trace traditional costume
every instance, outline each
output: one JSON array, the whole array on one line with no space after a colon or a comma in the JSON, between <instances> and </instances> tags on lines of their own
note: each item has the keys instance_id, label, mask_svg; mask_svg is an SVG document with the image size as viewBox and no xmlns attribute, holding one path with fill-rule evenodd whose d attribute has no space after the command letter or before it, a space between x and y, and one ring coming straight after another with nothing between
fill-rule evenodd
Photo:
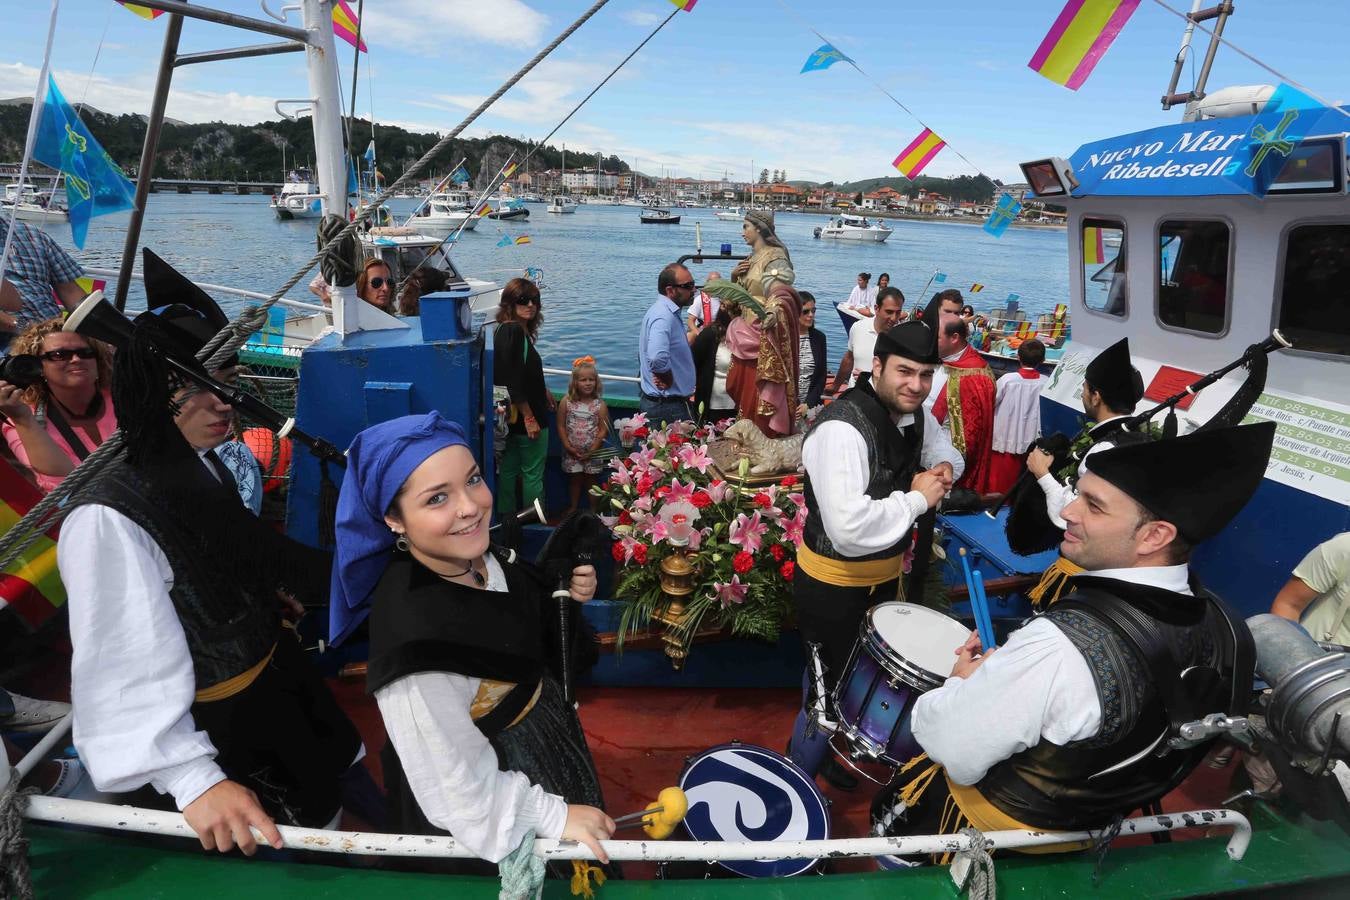
<instances>
[{"instance_id":1,"label":"traditional costume","mask_svg":"<svg viewBox=\"0 0 1350 900\"><path fill-rule=\"evenodd\" d=\"M367 688L378 704L390 739L382 755L392 829L403 833L450 834L483 859L500 862L531 834L559 838L566 823L568 803L603 806L598 781L575 710L565 703L552 668L559 643L549 590L541 575L510 552L494 548L486 555L487 580L481 589L445 581L396 545L382 518L409 475L433 453L450 446L468 446L461 428L433 413L383 422L360 433L352 444L337 517L337 562L333 576L332 634L339 642L369 612L371 648Z\"/></svg>"},{"instance_id":2,"label":"traditional costume","mask_svg":"<svg viewBox=\"0 0 1350 900\"><path fill-rule=\"evenodd\" d=\"M135 337L116 357L112 398L128 445L125 454L105 466L73 501L58 548L59 567L70 598L75 745L100 790L125 793L149 784L184 808L226 778L255 791L265 810L279 822L312 827L334 826L341 808L344 783L364 753L360 738L300 649L297 633L282 626L278 590L319 604L325 600L332 557L280 535L246 510L222 462L210 451L196 452L173 423L168 372L154 347L174 348L179 359L190 360L217 329L191 307L177 305L138 317Z\"/></svg>"},{"instance_id":3,"label":"traditional costume","mask_svg":"<svg viewBox=\"0 0 1350 900\"><path fill-rule=\"evenodd\" d=\"M995 384L992 372L986 362L972 346L967 343L961 352L942 360L947 379L931 410L937 421L948 427L952 442L965 461L965 471L958 486L983 494L991 492L992 448L995 396Z\"/></svg>"},{"instance_id":4,"label":"traditional costume","mask_svg":"<svg viewBox=\"0 0 1350 900\"><path fill-rule=\"evenodd\" d=\"M930 507L923 494L910 488L916 473L948 461L959 478L964 464L945 433L925 409L895 420L875 394L868 377L826 407L803 442L807 518L802 545L798 548L793 593L803 642L819 644L829 691L839 676L857 636L864 613L877 603L896 599L905 553L911 545L915 523ZM877 353L898 355L923 364L937 364L935 332L920 322L905 322L878 336ZM807 735L807 713L799 715L791 746L792 758L809 773L817 772L828 749L824 735Z\"/></svg>"},{"instance_id":5,"label":"traditional costume","mask_svg":"<svg viewBox=\"0 0 1350 900\"><path fill-rule=\"evenodd\" d=\"M1035 368L1020 367L1017 371L1002 375L996 383L989 491L1002 494L1010 490L1025 467L1025 458L1029 447L1040 435L1040 396L1047 379Z\"/></svg>"},{"instance_id":6,"label":"traditional costume","mask_svg":"<svg viewBox=\"0 0 1350 900\"><path fill-rule=\"evenodd\" d=\"M883 834L952 833L969 824L980 829L1076 830L1102 827L1156 801L1177 786L1203 758L1213 741L1172 743L1178 725L1213 713L1244 714L1253 675L1254 650L1244 622L1193 581L1187 564L1083 572L1070 581L1070 592L1045 614L1017 631L967 678L954 677L916 701L911 726L925 753L908 764L873 804L874 830ZM1196 433L1176 439L1118 447L1095 455L1093 473L1119 488L1193 544L1212 537L1244 506L1264 476L1274 433L1273 422Z\"/></svg>"},{"instance_id":7,"label":"traditional costume","mask_svg":"<svg viewBox=\"0 0 1350 900\"><path fill-rule=\"evenodd\" d=\"M795 277L787 250L775 233L773 213L766 210L751 210L745 219L766 235L764 245L750 255L748 271L734 280L761 303L770 319L768 326L749 310L745 310L728 326L727 339L733 357L726 388L742 417L749 418L770 438L792 434L797 404L796 385L798 367L800 299L791 287Z\"/></svg>"}]
</instances>

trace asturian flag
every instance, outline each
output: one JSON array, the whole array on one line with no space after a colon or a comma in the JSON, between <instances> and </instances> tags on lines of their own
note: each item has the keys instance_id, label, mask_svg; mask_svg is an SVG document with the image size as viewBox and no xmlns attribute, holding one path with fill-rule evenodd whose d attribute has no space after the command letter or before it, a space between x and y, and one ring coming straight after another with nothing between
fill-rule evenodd
<instances>
[{"instance_id":1,"label":"asturian flag","mask_svg":"<svg viewBox=\"0 0 1350 900\"><path fill-rule=\"evenodd\" d=\"M854 62L830 43L826 43L812 53L803 66L799 74L826 69L835 63L841 61Z\"/></svg>"}]
</instances>

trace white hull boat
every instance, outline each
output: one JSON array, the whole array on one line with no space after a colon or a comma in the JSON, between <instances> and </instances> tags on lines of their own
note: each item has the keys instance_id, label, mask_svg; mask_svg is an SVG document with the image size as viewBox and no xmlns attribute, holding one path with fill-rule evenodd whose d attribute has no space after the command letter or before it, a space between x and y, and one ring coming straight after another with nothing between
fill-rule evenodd
<instances>
[{"instance_id":1,"label":"white hull boat","mask_svg":"<svg viewBox=\"0 0 1350 900\"><path fill-rule=\"evenodd\" d=\"M818 238L880 243L885 242L894 231L880 221L872 222L862 217L845 215L833 217L827 225L814 229L814 236Z\"/></svg>"}]
</instances>

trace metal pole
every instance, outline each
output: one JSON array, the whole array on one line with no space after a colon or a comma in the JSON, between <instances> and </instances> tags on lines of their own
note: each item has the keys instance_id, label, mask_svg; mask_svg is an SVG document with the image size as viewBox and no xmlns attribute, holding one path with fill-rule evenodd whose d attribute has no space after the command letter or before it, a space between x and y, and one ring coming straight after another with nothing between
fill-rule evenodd
<instances>
[{"instance_id":1,"label":"metal pole","mask_svg":"<svg viewBox=\"0 0 1350 900\"><path fill-rule=\"evenodd\" d=\"M1171 108L1178 83L1191 47L1195 25L1194 15L1201 9L1202 0L1193 0L1191 12L1187 19L1180 47L1174 61L1174 69L1166 92L1163 97L1162 103L1165 110Z\"/></svg>"},{"instance_id":2,"label":"metal pole","mask_svg":"<svg viewBox=\"0 0 1350 900\"><path fill-rule=\"evenodd\" d=\"M155 89L147 122L147 129L138 170L134 206L131 212L120 268L121 274L115 288L114 304L119 311L124 310L130 281L129 275L134 268L148 195L151 187L159 140L172 79L183 20L181 15L171 14L166 28Z\"/></svg>"},{"instance_id":3,"label":"metal pole","mask_svg":"<svg viewBox=\"0 0 1350 900\"><path fill-rule=\"evenodd\" d=\"M194 7L184 0L144 0L139 5L173 14L236 27L255 32L302 42L309 42L311 36L304 29L200 6Z\"/></svg>"},{"instance_id":4,"label":"metal pole","mask_svg":"<svg viewBox=\"0 0 1350 900\"><path fill-rule=\"evenodd\" d=\"M1220 44L1227 19L1232 13L1234 8L1230 0L1224 0L1217 9L1217 19L1213 28L1210 43L1193 91L1193 100L1199 100L1205 97L1205 88L1218 48Z\"/></svg>"},{"instance_id":5,"label":"metal pole","mask_svg":"<svg viewBox=\"0 0 1350 900\"><path fill-rule=\"evenodd\" d=\"M347 204L346 173L346 157L342 137L343 132L334 35L331 25L331 7L328 0L303 0L303 17L309 36L306 53L310 95L313 101L311 123L315 143L317 176L325 214L335 214L346 218Z\"/></svg>"},{"instance_id":6,"label":"metal pole","mask_svg":"<svg viewBox=\"0 0 1350 900\"><path fill-rule=\"evenodd\" d=\"M305 50L306 45L299 42L284 42L281 43L243 46L235 48L178 55L173 65L179 66L235 59L281 54Z\"/></svg>"}]
</instances>

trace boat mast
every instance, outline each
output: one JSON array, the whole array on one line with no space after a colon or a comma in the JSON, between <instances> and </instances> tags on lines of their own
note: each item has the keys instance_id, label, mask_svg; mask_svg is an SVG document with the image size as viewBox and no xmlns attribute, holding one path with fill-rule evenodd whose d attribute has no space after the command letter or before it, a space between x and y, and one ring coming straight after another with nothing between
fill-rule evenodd
<instances>
[{"instance_id":1,"label":"boat mast","mask_svg":"<svg viewBox=\"0 0 1350 900\"><path fill-rule=\"evenodd\" d=\"M315 147L317 174L324 214L337 214L345 219L347 210L346 167L334 31L331 25L331 5L325 0L301 0L304 26L311 38L305 49L312 104L311 121Z\"/></svg>"},{"instance_id":2,"label":"boat mast","mask_svg":"<svg viewBox=\"0 0 1350 900\"><path fill-rule=\"evenodd\" d=\"M1192 9L1186 16L1187 22L1183 33L1182 42L1174 61L1174 66L1167 91L1161 99L1162 108L1169 111L1174 105L1186 104L1189 115L1192 105L1206 97L1205 89L1227 20L1235 10L1231 0L1222 0L1215 6L1201 10L1201 0L1193 0ZM1211 30L1210 41L1194 87L1191 91L1177 93L1176 89L1189 53L1196 23L1212 20L1216 20Z\"/></svg>"}]
</instances>

